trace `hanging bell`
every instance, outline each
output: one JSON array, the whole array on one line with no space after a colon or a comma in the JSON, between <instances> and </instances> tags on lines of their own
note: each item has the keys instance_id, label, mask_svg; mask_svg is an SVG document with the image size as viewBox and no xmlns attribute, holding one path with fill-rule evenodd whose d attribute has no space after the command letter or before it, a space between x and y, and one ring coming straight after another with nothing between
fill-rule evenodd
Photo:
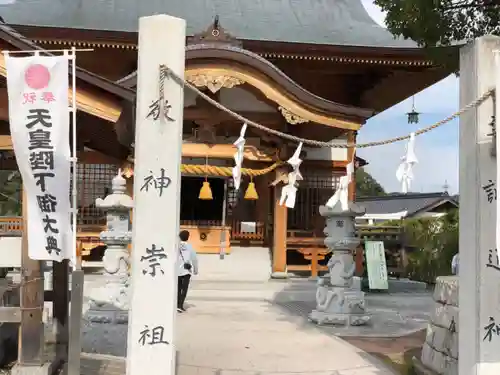
<instances>
[{"instance_id":1,"label":"hanging bell","mask_svg":"<svg viewBox=\"0 0 500 375\"><path fill-rule=\"evenodd\" d=\"M209 180L206 180L204 181L199 194L199 199L202 200L213 200L212 189L211 191L210 183L207 181Z\"/></svg>"},{"instance_id":2,"label":"hanging bell","mask_svg":"<svg viewBox=\"0 0 500 375\"><path fill-rule=\"evenodd\" d=\"M249 181L251 182L248 185L248 187L245 193L244 199L249 200L258 200L259 197L255 187L255 185L253 181Z\"/></svg>"}]
</instances>

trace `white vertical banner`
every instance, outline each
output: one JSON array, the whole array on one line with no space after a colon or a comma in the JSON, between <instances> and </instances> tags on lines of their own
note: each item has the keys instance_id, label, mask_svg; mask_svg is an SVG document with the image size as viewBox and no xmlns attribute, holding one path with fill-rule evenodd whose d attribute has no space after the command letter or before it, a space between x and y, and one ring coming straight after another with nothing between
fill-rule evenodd
<instances>
[{"instance_id":1,"label":"white vertical banner","mask_svg":"<svg viewBox=\"0 0 500 375\"><path fill-rule=\"evenodd\" d=\"M69 57L66 52L63 56L45 56L13 57L5 53L7 77L10 131L14 150L27 198L29 257L33 259L58 261L71 258L72 250L69 246L71 240L70 205L70 166L68 88L68 63Z\"/></svg>"}]
</instances>

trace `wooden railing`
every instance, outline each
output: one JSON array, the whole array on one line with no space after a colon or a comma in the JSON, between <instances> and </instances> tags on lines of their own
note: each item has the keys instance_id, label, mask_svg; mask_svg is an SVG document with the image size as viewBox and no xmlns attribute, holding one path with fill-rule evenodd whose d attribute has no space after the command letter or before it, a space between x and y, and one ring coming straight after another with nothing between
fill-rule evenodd
<instances>
[{"instance_id":1,"label":"wooden railing","mask_svg":"<svg viewBox=\"0 0 500 375\"><path fill-rule=\"evenodd\" d=\"M360 246L355 253L355 259L357 266L357 274L362 275L365 271L365 263L363 245L365 240L374 241L383 241L386 249L386 257L388 274L399 277L404 274L407 263L404 234L402 227L396 226L367 226L361 225L356 227L359 236L361 240ZM287 269L291 271L306 271L310 272L312 277L316 277L319 271L327 271L326 267L319 264L320 261L325 259L329 251L324 244L324 235L319 235L318 231L292 230L287 231L287 251L295 251L301 253L310 263L306 265L288 264Z\"/></svg>"},{"instance_id":2,"label":"wooden railing","mask_svg":"<svg viewBox=\"0 0 500 375\"><path fill-rule=\"evenodd\" d=\"M22 231L22 217L0 217L0 234L5 233L21 233Z\"/></svg>"},{"instance_id":3,"label":"wooden railing","mask_svg":"<svg viewBox=\"0 0 500 375\"><path fill-rule=\"evenodd\" d=\"M259 241L263 241L265 238L265 228L264 223L256 222L255 233L242 232L242 223L239 221L233 221L231 224L231 239L236 241L240 240Z\"/></svg>"},{"instance_id":4,"label":"wooden railing","mask_svg":"<svg viewBox=\"0 0 500 375\"><path fill-rule=\"evenodd\" d=\"M104 226L94 225L78 225L77 230L77 244L79 251L79 255L88 256L93 248L104 245L100 239L100 233L105 230ZM11 234L21 235L23 230L22 221L22 217L0 217L0 236L5 235L13 235Z\"/></svg>"},{"instance_id":5,"label":"wooden railing","mask_svg":"<svg viewBox=\"0 0 500 375\"><path fill-rule=\"evenodd\" d=\"M305 271L310 272L311 277L317 277L320 271L326 271L328 270L327 266L318 264L320 261L324 260L329 251L326 247L306 247L297 249L297 251L303 255L305 259L309 261L309 265L287 265L288 271Z\"/></svg>"},{"instance_id":6,"label":"wooden railing","mask_svg":"<svg viewBox=\"0 0 500 375\"><path fill-rule=\"evenodd\" d=\"M102 244L99 238L100 232L105 230L105 225L95 225L79 224L78 227L77 237L81 238L83 251L83 255L88 255L91 249ZM255 233L242 232L242 223L238 221L234 221L230 223L231 229L231 240L238 241L244 240L255 241L263 241L265 237L265 227L263 223L257 222ZM13 234L22 234L22 217L0 217L0 235ZM208 227L213 226L222 226L222 222L219 220L205 221L196 221L182 220L180 224L190 226L204 226Z\"/></svg>"},{"instance_id":7,"label":"wooden railing","mask_svg":"<svg viewBox=\"0 0 500 375\"><path fill-rule=\"evenodd\" d=\"M253 241L263 241L265 237L265 227L263 223L257 222L256 223L255 233L250 233L242 231L242 223L239 221L232 221L226 225L231 227L231 231L230 236L231 241L240 241L244 240ZM202 221L195 221L181 220L181 225L200 226L222 226L222 220Z\"/></svg>"},{"instance_id":8,"label":"wooden railing","mask_svg":"<svg viewBox=\"0 0 500 375\"><path fill-rule=\"evenodd\" d=\"M205 220L201 221L191 220L181 220L179 225L200 226L210 227L213 226L222 226L222 221L220 220Z\"/></svg>"},{"instance_id":9,"label":"wooden railing","mask_svg":"<svg viewBox=\"0 0 500 375\"><path fill-rule=\"evenodd\" d=\"M324 244L324 235L320 237L318 231L298 230L289 230L287 233L287 251L294 251L302 254L303 258L308 261L308 264L287 264L287 271L309 272L311 277L317 277L320 271L327 271L327 267L323 265L320 265L320 261L324 260L329 251Z\"/></svg>"}]
</instances>

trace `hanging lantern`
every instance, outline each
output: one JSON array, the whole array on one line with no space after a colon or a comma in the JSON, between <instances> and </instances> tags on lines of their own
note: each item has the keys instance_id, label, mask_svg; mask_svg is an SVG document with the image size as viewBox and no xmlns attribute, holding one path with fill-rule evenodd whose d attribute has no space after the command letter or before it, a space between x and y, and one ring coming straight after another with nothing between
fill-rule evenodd
<instances>
[{"instance_id":1,"label":"hanging lantern","mask_svg":"<svg viewBox=\"0 0 500 375\"><path fill-rule=\"evenodd\" d=\"M254 184L252 177L251 180L245 193L244 199L249 200L258 200L259 197L255 187L255 182Z\"/></svg>"},{"instance_id":2,"label":"hanging lantern","mask_svg":"<svg viewBox=\"0 0 500 375\"><path fill-rule=\"evenodd\" d=\"M206 178L200 190L199 197L200 200L213 200L213 197L211 188L207 178Z\"/></svg>"},{"instance_id":3,"label":"hanging lantern","mask_svg":"<svg viewBox=\"0 0 500 375\"><path fill-rule=\"evenodd\" d=\"M415 97L412 97L412 111L407 113L408 119L408 124L418 124L419 122L419 115L420 113L415 110Z\"/></svg>"}]
</instances>

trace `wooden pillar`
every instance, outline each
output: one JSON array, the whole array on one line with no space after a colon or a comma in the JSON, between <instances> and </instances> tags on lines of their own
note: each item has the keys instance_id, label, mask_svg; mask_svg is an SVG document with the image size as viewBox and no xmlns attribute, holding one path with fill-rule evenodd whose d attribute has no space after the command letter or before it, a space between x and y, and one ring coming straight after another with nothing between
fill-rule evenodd
<instances>
[{"instance_id":1,"label":"wooden pillar","mask_svg":"<svg viewBox=\"0 0 500 375\"><path fill-rule=\"evenodd\" d=\"M360 245L355 251L354 259L356 266L356 276L362 276L364 272L364 268L363 264L364 258L364 245ZM351 201L355 201L356 197L356 168L355 166L354 174L351 182L348 188L348 199ZM348 143L355 143L356 141L357 131L351 131L348 135ZM355 150L351 147L348 151L348 163L355 157Z\"/></svg>"},{"instance_id":2,"label":"wooden pillar","mask_svg":"<svg viewBox=\"0 0 500 375\"><path fill-rule=\"evenodd\" d=\"M132 176L126 178L126 194L133 198L134 177L134 174L130 175ZM129 217L131 229L132 227L133 229L133 210L131 210L130 213L130 219ZM128 246L128 249L130 255L131 253L132 246L131 242Z\"/></svg>"},{"instance_id":3,"label":"wooden pillar","mask_svg":"<svg viewBox=\"0 0 500 375\"><path fill-rule=\"evenodd\" d=\"M21 322L19 330L18 363L18 368L35 367L41 367L43 363L44 333L43 317L44 297L44 282L42 269L40 261L30 259L28 252L28 242L27 231L28 225L26 193L23 188L22 203L22 214L23 218L22 235L21 276L20 302L21 308Z\"/></svg>"},{"instance_id":4,"label":"wooden pillar","mask_svg":"<svg viewBox=\"0 0 500 375\"><path fill-rule=\"evenodd\" d=\"M355 200L356 190L356 185L355 172L352 179L353 180L349 183L348 190L348 198L351 202ZM354 131L350 131L348 135L348 143L355 143L356 141L356 132ZM354 148L349 148L347 154L348 162L352 161L355 154Z\"/></svg>"},{"instance_id":5,"label":"wooden pillar","mask_svg":"<svg viewBox=\"0 0 500 375\"><path fill-rule=\"evenodd\" d=\"M69 327L68 321L69 315L69 304L70 300L69 283L69 264L68 260L64 260L61 262L53 262L52 292L53 300L53 325L56 341L56 361L65 363L68 361Z\"/></svg>"},{"instance_id":6,"label":"wooden pillar","mask_svg":"<svg viewBox=\"0 0 500 375\"><path fill-rule=\"evenodd\" d=\"M267 240L266 235L266 231L269 215L269 211L271 196L271 190L269 186L269 175L265 175L259 177L255 180L257 192L258 192L259 198L256 203L256 219L258 223L261 223L265 241Z\"/></svg>"},{"instance_id":7,"label":"wooden pillar","mask_svg":"<svg viewBox=\"0 0 500 375\"><path fill-rule=\"evenodd\" d=\"M274 277L283 277L286 272L286 265L287 249L286 245L287 239L287 207L279 204L282 186L284 185L280 184L274 187L274 196L273 225L273 250L272 271ZM283 172L280 167L276 172L278 176L286 172Z\"/></svg>"},{"instance_id":8,"label":"wooden pillar","mask_svg":"<svg viewBox=\"0 0 500 375\"><path fill-rule=\"evenodd\" d=\"M134 176L135 175L133 175L128 178L126 178L126 194L133 198ZM133 211L131 211L130 214L130 222L133 223Z\"/></svg>"}]
</instances>

